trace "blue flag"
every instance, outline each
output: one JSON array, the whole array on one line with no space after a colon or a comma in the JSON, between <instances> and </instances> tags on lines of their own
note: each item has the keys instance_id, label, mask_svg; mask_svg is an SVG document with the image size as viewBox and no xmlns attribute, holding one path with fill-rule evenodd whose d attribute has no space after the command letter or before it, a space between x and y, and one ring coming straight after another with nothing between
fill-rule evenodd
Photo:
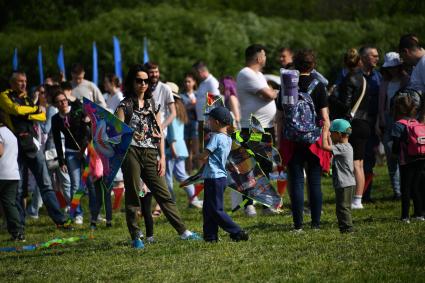
<instances>
[{"instance_id":1,"label":"blue flag","mask_svg":"<svg viewBox=\"0 0 425 283\"><path fill-rule=\"evenodd\" d=\"M38 65L39 71L40 85L44 83L44 79L43 66L42 49L40 45L39 47L38 52Z\"/></svg>"},{"instance_id":2,"label":"blue flag","mask_svg":"<svg viewBox=\"0 0 425 283\"><path fill-rule=\"evenodd\" d=\"M18 50L16 47L14 50L12 63L12 67L13 71L14 71L18 70L19 66L18 59Z\"/></svg>"},{"instance_id":3,"label":"blue flag","mask_svg":"<svg viewBox=\"0 0 425 283\"><path fill-rule=\"evenodd\" d=\"M94 84L98 85L98 60L97 51L96 42L93 42L93 75L92 80Z\"/></svg>"},{"instance_id":4,"label":"blue flag","mask_svg":"<svg viewBox=\"0 0 425 283\"><path fill-rule=\"evenodd\" d=\"M114 55L115 73L115 74L120 80L122 83L122 65L120 45L118 38L115 36L113 36L113 41Z\"/></svg>"},{"instance_id":5,"label":"blue flag","mask_svg":"<svg viewBox=\"0 0 425 283\"><path fill-rule=\"evenodd\" d=\"M64 78L66 78L65 67L64 54L63 49L63 45L61 45L59 49L57 60L58 67L60 72L63 74Z\"/></svg>"},{"instance_id":6,"label":"blue flag","mask_svg":"<svg viewBox=\"0 0 425 283\"><path fill-rule=\"evenodd\" d=\"M143 58L143 63L145 63L149 62L148 46L148 41L146 37L144 37L144 43Z\"/></svg>"}]
</instances>

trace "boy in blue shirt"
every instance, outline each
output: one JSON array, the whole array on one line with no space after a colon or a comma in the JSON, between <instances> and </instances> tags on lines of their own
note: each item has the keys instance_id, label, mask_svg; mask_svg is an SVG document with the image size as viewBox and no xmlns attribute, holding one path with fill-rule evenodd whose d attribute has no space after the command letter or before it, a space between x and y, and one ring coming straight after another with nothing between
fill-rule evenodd
<instances>
[{"instance_id":1,"label":"boy in blue shirt","mask_svg":"<svg viewBox=\"0 0 425 283\"><path fill-rule=\"evenodd\" d=\"M247 233L239 227L223 209L223 197L227 182L226 161L231 149L232 142L231 138L227 135L227 130L233 121L232 117L228 109L224 107L216 107L209 114L208 122L211 130L211 134L209 142L204 151L200 156L201 162L206 163L202 176L204 179L204 192L203 215L203 226L204 240L208 242L218 242L218 226L230 234L230 238L235 241L246 241L249 237Z\"/></svg>"}]
</instances>

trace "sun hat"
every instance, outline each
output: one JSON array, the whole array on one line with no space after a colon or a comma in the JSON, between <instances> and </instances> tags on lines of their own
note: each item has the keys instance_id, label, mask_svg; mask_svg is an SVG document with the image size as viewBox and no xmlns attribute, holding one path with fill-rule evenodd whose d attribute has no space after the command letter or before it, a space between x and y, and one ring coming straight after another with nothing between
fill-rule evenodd
<instances>
[{"instance_id":1,"label":"sun hat","mask_svg":"<svg viewBox=\"0 0 425 283\"><path fill-rule=\"evenodd\" d=\"M332 121L330 129L330 132L336 132L348 134L351 134L351 127L350 123L346 120L342 119L336 119Z\"/></svg>"},{"instance_id":2,"label":"sun hat","mask_svg":"<svg viewBox=\"0 0 425 283\"><path fill-rule=\"evenodd\" d=\"M381 66L385 68L394 67L398 66L402 64L401 62L399 53L395 52L389 52L385 54L384 59L384 64Z\"/></svg>"},{"instance_id":3,"label":"sun hat","mask_svg":"<svg viewBox=\"0 0 425 283\"><path fill-rule=\"evenodd\" d=\"M173 96L179 99L181 99L180 95L179 94L179 88L175 83L171 82L166 82L166 85L169 86L172 92Z\"/></svg>"},{"instance_id":4,"label":"sun hat","mask_svg":"<svg viewBox=\"0 0 425 283\"><path fill-rule=\"evenodd\" d=\"M223 124L228 125L232 125L233 121L233 119L229 110L226 108L222 106L218 106L210 111L207 115L211 117L216 120L217 120Z\"/></svg>"}]
</instances>

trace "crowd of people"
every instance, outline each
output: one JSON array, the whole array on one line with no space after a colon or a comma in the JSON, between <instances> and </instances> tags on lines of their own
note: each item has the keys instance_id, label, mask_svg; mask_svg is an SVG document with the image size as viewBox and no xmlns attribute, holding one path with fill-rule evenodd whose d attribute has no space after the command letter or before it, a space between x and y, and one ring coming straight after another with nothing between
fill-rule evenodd
<instances>
[{"instance_id":1,"label":"crowd of people","mask_svg":"<svg viewBox=\"0 0 425 283\"><path fill-rule=\"evenodd\" d=\"M245 49L245 65L235 77L225 76L217 80L203 61L196 62L184 76L181 84L160 81L160 66L154 62L132 65L122 83L113 73L104 76L104 95L95 84L85 79L85 70L81 64L74 64L71 71L72 81L57 81L49 77L44 84L28 91L26 74L22 71L14 71L10 78L10 87L0 93L0 202L9 232L14 241L25 241L25 218L37 218L41 205L45 206L48 214L58 229L72 230L74 226L84 224L84 212L80 204L68 220L71 201L80 186L86 151L91 139L91 121L83 110L82 101L84 97L113 113L135 131L130 147L113 184L115 202L112 206L111 192L105 190L101 177L89 177L87 183L91 229L95 229L98 222L104 220L99 211L105 206L106 227L112 227L112 207L117 208L123 191L125 216L133 247L141 250L145 242L155 242L153 217L164 215L183 240L198 240L202 237L186 227L177 208L173 181L182 182L198 169L204 168L202 174L205 190L203 201L197 198L193 184L185 187L189 207L203 210L203 240L217 242L219 226L229 233L232 240L239 241L248 240L248 233L236 224L226 213L223 206L223 196L227 180L226 161L231 148L230 131L239 130L241 137L249 137L251 116L255 116L282 155L282 167L287 173L294 233L303 232L303 215L311 213L311 229L320 229L322 209L322 172L332 172L338 225L342 233L353 232L351 209L362 209L371 198L376 152L379 143L383 143L394 200L401 200L401 220L407 224L413 219L424 222L425 191L421 184L425 179L425 109L422 95L425 91L425 51L418 37L410 33L400 38L398 50L387 50L382 67L378 66L380 55L377 48L371 45L348 49L343 58L344 65L333 85L317 71L316 54L311 50L292 51L289 47L281 48L279 60L282 68L278 77L261 73L267 62L267 50L263 45L253 44ZM215 108L208 115L204 113L207 94L222 97L224 106ZM243 203L246 217L257 217L255 203L247 198ZM258 157L257 161L267 177L277 170L267 161ZM299 134L296 124L309 125L308 119L313 120L313 130L304 135ZM278 214L280 210L262 205L262 214ZM141 214L144 218L146 239L140 227L138 219ZM305 177L307 181L308 208L304 205ZM410 215L410 200L413 200L414 214ZM287 81L288 74L296 75ZM210 133L205 140L206 128Z\"/></svg>"}]
</instances>

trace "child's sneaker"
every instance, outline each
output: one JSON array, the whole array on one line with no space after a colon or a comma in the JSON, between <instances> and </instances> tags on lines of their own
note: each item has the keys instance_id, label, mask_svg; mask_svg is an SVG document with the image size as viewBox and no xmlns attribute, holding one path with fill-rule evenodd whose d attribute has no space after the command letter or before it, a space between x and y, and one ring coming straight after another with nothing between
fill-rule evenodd
<instances>
[{"instance_id":1,"label":"child's sneaker","mask_svg":"<svg viewBox=\"0 0 425 283\"><path fill-rule=\"evenodd\" d=\"M196 233L187 230L180 236L182 240L202 240L202 237Z\"/></svg>"},{"instance_id":2,"label":"child's sneaker","mask_svg":"<svg viewBox=\"0 0 425 283\"><path fill-rule=\"evenodd\" d=\"M17 234L12 236L11 241L18 242L24 242L26 241L25 237L23 233L19 233Z\"/></svg>"},{"instance_id":3,"label":"child's sneaker","mask_svg":"<svg viewBox=\"0 0 425 283\"><path fill-rule=\"evenodd\" d=\"M407 224L411 223L410 222L410 219L408 218L402 218L401 221Z\"/></svg>"},{"instance_id":4,"label":"child's sneaker","mask_svg":"<svg viewBox=\"0 0 425 283\"><path fill-rule=\"evenodd\" d=\"M254 206L255 205L248 205L248 207L247 205L245 209L244 212L245 210L245 215L249 217L255 217L257 215L256 210Z\"/></svg>"},{"instance_id":5,"label":"child's sneaker","mask_svg":"<svg viewBox=\"0 0 425 283\"><path fill-rule=\"evenodd\" d=\"M137 239L133 240L132 245L133 248L138 249L142 249L144 248L144 244L142 240L139 238L135 238Z\"/></svg>"},{"instance_id":6,"label":"child's sneaker","mask_svg":"<svg viewBox=\"0 0 425 283\"><path fill-rule=\"evenodd\" d=\"M234 241L238 242L241 241L247 241L249 238L249 236L247 232L243 230L239 231L239 232L234 234L230 234L230 238Z\"/></svg>"},{"instance_id":7,"label":"child's sneaker","mask_svg":"<svg viewBox=\"0 0 425 283\"><path fill-rule=\"evenodd\" d=\"M304 232L302 228L295 228L291 230L290 233L295 234L303 234Z\"/></svg>"},{"instance_id":8,"label":"child's sneaker","mask_svg":"<svg viewBox=\"0 0 425 283\"><path fill-rule=\"evenodd\" d=\"M412 218L414 219L412 220L423 222L421 221L425 221L425 218L422 216L417 216Z\"/></svg>"},{"instance_id":9,"label":"child's sneaker","mask_svg":"<svg viewBox=\"0 0 425 283\"><path fill-rule=\"evenodd\" d=\"M83 216L81 215L77 215L74 220L74 223L77 225L82 225L83 223Z\"/></svg>"},{"instance_id":10,"label":"child's sneaker","mask_svg":"<svg viewBox=\"0 0 425 283\"><path fill-rule=\"evenodd\" d=\"M151 237L147 237L146 240L147 243L151 244L155 243L155 240L153 236L149 236Z\"/></svg>"}]
</instances>

